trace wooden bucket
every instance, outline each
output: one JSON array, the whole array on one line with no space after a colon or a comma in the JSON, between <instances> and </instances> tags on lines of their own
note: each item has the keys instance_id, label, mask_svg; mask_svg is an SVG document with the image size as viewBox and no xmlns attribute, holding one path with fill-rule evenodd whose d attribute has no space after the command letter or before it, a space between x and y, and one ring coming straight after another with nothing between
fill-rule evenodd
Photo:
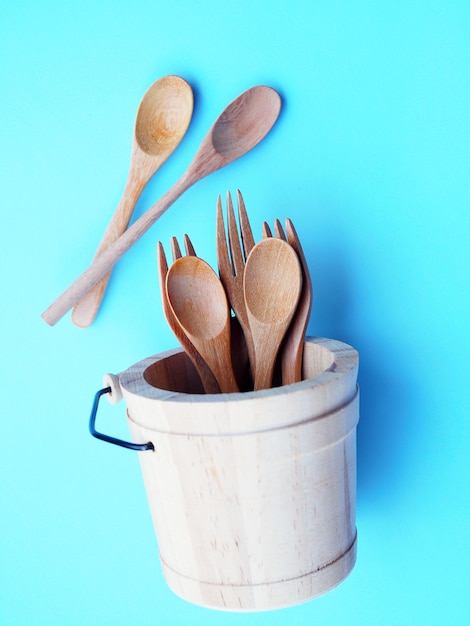
<instances>
[{"instance_id":1,"label":"wooden bucket","mask_svg":"<svg viewBox=\"0 0 470 626\"><path fill-rule=\"evenodd\" d=\"M350 573L356 560L355 502L356 498L356 427L360 413L357 383L358 354L353 348L339 341L321 338L308 338L305 345L302 382L265 391L214 395L202 394L193 366L180 348L142 360L118 376L125 403L133 442L151 442L153 449L138 453L158 543L162 567L169 587L187 601L210 608L233 611L259 611L284 607L307 601L332 589Z\"/></svg>"}]
</instances>

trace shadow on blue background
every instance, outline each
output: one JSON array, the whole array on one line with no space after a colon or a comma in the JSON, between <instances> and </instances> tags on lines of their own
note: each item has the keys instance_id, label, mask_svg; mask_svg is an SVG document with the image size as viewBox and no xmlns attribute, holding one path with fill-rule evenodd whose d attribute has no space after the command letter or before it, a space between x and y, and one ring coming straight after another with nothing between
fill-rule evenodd
<instances>
[{"instance_id":1,"label":"shadow on blue background","mask_svg":"<svg viewBox=\"0 0 470 626\"><path fill-rule=\"evenodd\" d=\"M362 504L396 497L402 480L406 480L409 446L406 441L414 440L414 430L419 420L417 414L410 420L410 414L416 403L418 381L407 363L404 343L398 337L393 341L386 329L368 328L367 323L367 312L361 309L362 302L358 294L359 289L355 282L353 260L347 246L341 240L331 239L321 252L322 256L319 267L318 253L313 242L307 242L305 252L312 274L314 289L314 302L308 334L318 334L343 341L353 346L359 353L360 420L357 431L358 481L358 498ZM397 368L397 363L404 363L403 369Z\"/></svg>"}]
</instances>

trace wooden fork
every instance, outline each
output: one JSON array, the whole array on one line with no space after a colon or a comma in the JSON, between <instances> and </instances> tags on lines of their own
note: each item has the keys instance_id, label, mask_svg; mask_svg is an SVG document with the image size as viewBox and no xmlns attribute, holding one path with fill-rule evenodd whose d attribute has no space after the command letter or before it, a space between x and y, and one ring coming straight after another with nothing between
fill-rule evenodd
<instances>
[{"instance_id":1,"label":"wooden fork","mask_svg":"<svg viewBox=\"0 0 470 626\"><path fill-rule=\"evenodd\" d=\"M313 290L307 262L297 233L291 220L286 218L285 224L287 237L279 220L276 219L274 223L275 236L288 242L297 254L302 267L302 288L297 308L288 330L282 346L281 355L282 385L289 384L300 381L302 377L302 365L305 337L312 305ZM265 221L262 228L263 237L272 237L272 231Z\"/></svg>"},{"instance_id":2,"label":"wooden fork","mask_svg":"<svg viewBox=\"0 0 470 626\"><path fill-rule=\"evenodd\" d=\"M243 287L243 277L246 259L255 244L250 224L241 192L237 189L237 195L240 232L239 236L230 192L227 192L227 207L228 243L225 229L220 194L217 201L216 237L217 256L219 275L227 295L230 304L243 331L247 347L251 372L255 371L254 347L249 324L245 303Z\"/></svg>"},{"instance_id":3,"label":"wooden fork","mask_svg":"<svg viewBox=\"0 0 470 626\"><path fill-rule=\"evenodd\" d=\"M207 364L185 334L176 320L167 298L166 285L166 278L168 271L168 265L162 243L158 242L158 261L160 280L160 285L162 302L164 313L170 327L199 374L205 392L211 394L220 393L220 388L213 374ZM182 256L180 247L176 238L172 237L171 242L172 256L174 261ZM184 243L186 255L197 256L191 241L187 235L184 235Z\"/></svg>"}]
</instances>

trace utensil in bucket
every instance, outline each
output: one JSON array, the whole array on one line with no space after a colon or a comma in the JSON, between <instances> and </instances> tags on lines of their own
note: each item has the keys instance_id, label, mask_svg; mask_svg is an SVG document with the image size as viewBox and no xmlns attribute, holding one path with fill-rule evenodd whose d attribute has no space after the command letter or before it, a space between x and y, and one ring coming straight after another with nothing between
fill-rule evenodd
<instances>
[{"instance_id":1,"label":"utensil in bucket","mask_svg":"<svg viewBox=\"0 0 470 626\"><path fill-rule=\"evenodd\" d=\"M302 382L255 392L205 395L192 363L181 349L171 350L136 363L117 377L106 375L104 388L96 395L89 426L93 436L139 450L142 472L159 547L161 563L167 583L176 594L190 602L210 608L233 611L257 611L275 609L304 602L331 590L349 575L356 561L356 428L359 417L359 394L357 385L358 353L354 348L336 340L310 337L305 340ZM123 395L133 444L106 436L94 429L99 398L106 394L113 402Z\"/></svg>"}]
</instances>

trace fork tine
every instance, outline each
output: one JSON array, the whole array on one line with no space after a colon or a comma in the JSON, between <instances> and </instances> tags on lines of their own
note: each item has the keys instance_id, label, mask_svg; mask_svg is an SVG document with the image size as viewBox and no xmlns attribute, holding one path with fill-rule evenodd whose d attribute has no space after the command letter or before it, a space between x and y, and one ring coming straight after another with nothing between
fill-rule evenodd
<instances>
[{"instance_id":1,"label":"fork tine","mask_svg":"<svg viewBox=\"0 0 470 626\"><path fill-rule=\"evenodd\" d=\"M166 279L169 268L163 245L159 240L157 251L159 275L160 279L160 284L161 298L164 314L171 328L174 333L174 317L168 301L166 289Z\"/></svg>"},{"instance_id":2,"label":"fork tine","mask_svg":"<svg viewBox=\"0 0 470 626\"><path fill-rule=\"evenodd\" d=\"M236 221L230 192L227 192L227 213L229 246L234 273L235 275L239 275L243 274L245 264Z\"/></svg>"},{"instance_id":3,"label":"fork tine","mask_svg":"<svg viewBox=\"0 0 470 626\"><path fill-rule=\"evenodd\" d=\"M274 226L276 237L285 241L287 241L287 238L280 221L279 219L275 219Z\"/></svg>"},{"instance_id":4,"label":"fork tine","mask_svg":"<svg viewBox=\"0 0 470 626\"><path fill-rule=\"evenodd\" d=\"M159 268L165 269L164 270L165 276L168 270L168 266L165 253L163 246L163 245L159 240L158 244L158 248L157 250L158 254L158 258Z\"/></svg>"},{"instance_id":5,"label":"fork tine","mask_svg":"<svg viewBox=\"0 0 470 626\"><path fill-rule=\"evenodd\" d=\"M183 237L184 241L184 245L187 257L188 256L197 256L193 245L188 235L184 233Z\"/></svg>"},{"instance_id":6,"label":"fork tine","mask_svg":"<svg viewBox=\"0 0 470 626\"><path fill-rule=\"evenodd\" d=\"M254 247L255 243L250 223L248 217L243 197L239 189L237 191L238 211L242 243L244 251L245 260L246 260L252 248Z\"/></svg>"},{"instance_id":7,"label":"fork tine","mask_svg":"<svg viewBox=\"0 0 470 626\"><path fill-rule=\"evenodd\" d=\"M293 223L288 217L285 222L287 235L289 244L293 247L298 255L301 262L302 267L306 274L306 275L310 280L310 275L307 262L297 233Z\"/></svg>"},{"instance_id":8,"label":"fork tine","mask_svg":"<svg viewBox=\"0 0 470 626\"><path fill-rule=\"evenodd\" d=\"M220 277L223 282L226 282L226 278L230 275L233 276L233 268L229 256L223 217L221 198L219 193L217 200L216 221L217 259Z\"/></svg>"},{"instance_id":9,"label":"fork tine","mask_svg":"<svg viewBox=\"0 0 470 626\"><path fill-rule=\"evenodd\" d=\"M162 300L164 303L166 300L166 290L165 286L166 276L168 272L168 265L164 249L162 244L159 240L158 245L158 264L160 280L160 286L161 290Z\"/></svg>"},{"instance_id":10,"label":"fork tine","mask_svg":"<svg viewBox=\"0 0 470 626\"><path fill-rule=\"evenodd\" d=\"M268 238L272 237L272 232L267 222L263 222L262 229L262 234L263 238Z\"/></svg>"},{"instance_id":11,"label":"fork tine","mask_svg":"<svg viewBox=\"0 0 470 626\"><path fill-rule=\"evenodd\" d=\"M173 236L172 238L171 236L171 248L173 260L173 262L180 258L181 258L182 255L180 247L177 238Z\"/></svg>"}]
</instances>

